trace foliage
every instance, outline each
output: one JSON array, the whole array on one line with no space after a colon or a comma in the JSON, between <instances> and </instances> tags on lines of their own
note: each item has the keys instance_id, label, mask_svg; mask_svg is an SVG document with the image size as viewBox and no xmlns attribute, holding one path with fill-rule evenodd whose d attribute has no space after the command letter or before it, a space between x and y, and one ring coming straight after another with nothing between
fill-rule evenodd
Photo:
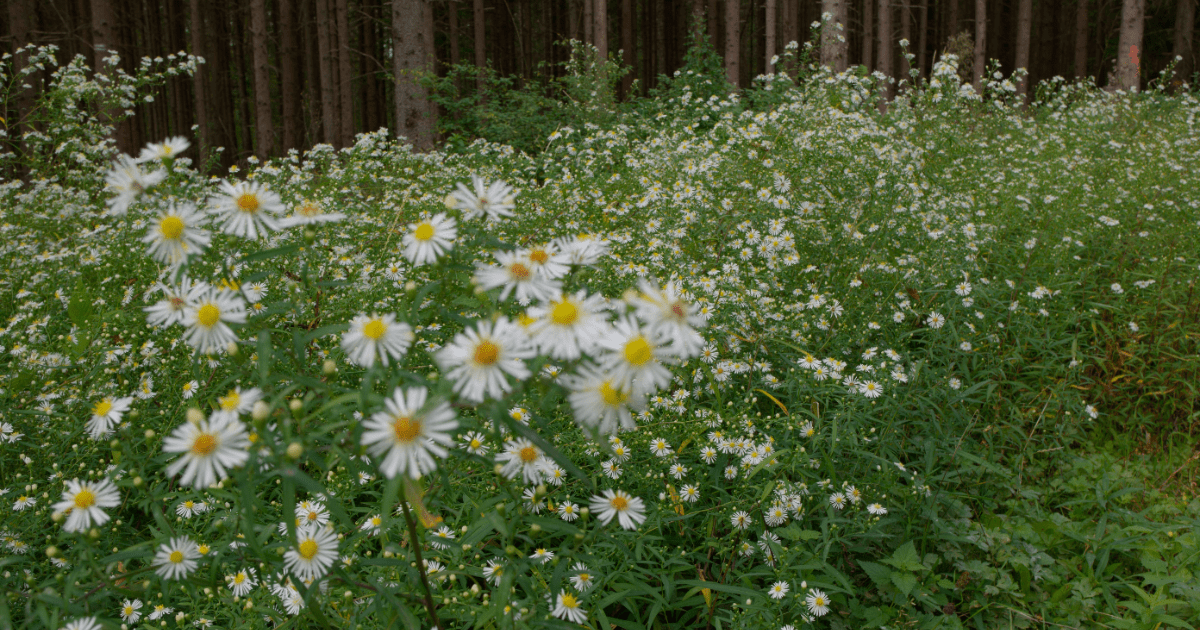
<instances>
[{"instance_id":1,"label":"foliage","mask_svg":"<svg viewBox=\"0 0 1200 630\"><path fill-rule=\"evenodd\" d=\"M814 70L808 81L766 83L757 110L732 97L691 99L655 112L528 130L530 152L481 140L423 156L377 132L341 152L325 146L228 175L229 183L263 185L291 208L319 207L347 215L339 221L293 226L254 240L223 233L214 215L212 243L189 256L187 274L242 297L250 314L230 352L196 353L178 326L147 325L145 310L178 273L143 254L171 202L211 209L237 201L183 157L141 162L165 177L119 217L107 211L99 177L109 165L101 152L84 168L57 166L59 181L9 182L0 189L7 276L1 280L0 474L5 490L0 626L58 628L70 619L94 616L115 627L127 601L171 607L179 625L431 626L431 608L444 627L572 627L555 610L559 593L577 595L590 627L838 628L1195 627L1200 503L1183 495L1194 476L1198 250L1195 120L1200 104L1191 94L1111 95L1084 85L1047 85L1028 109L1013 103L1004 77L989 79L982 96L960 84L953 57L878 113L879 77ZM467 326L540 314L479 285L478 264L554 242L565 248L604 243L609 253L565 276L566 287L608 296L617 310L638 302L644 279L670 283L705 322L700 354L678 361L618 442L578 419L569 399L578 360L528 358L529 378L505 380L511 390L480 402L462 395L439 355ZM417 483L388 478L365 447L367 426L398 386L423 388L455 406L454 446ZM180 483L163 437L221 409L238 388L262 391L262 404L236 414L255 441L224 481L198 489ZM355 317L388 313L412 327L411 348L388 365L361 366L344 347ZM121 498L108 523L69 533L54 505L73 479L115 482ZM285 569L285 554L296 552L297 517L331 522L341 559L311 585ZM617 488L645 502L645 520L630 530L589 513L572 522L551 511ZM440 212L460 221L452 249L432 265L413 265L404 244ZM514 216L484 219L468 209L486 190L445 199L474 176L513 183ZM165 580L156 572L155 551L185 534L207 548L186 580ZM496 458L511 437L528 439L550 457L540 479L511 478ZM110 435L90 438L87 424L105 397L133 399ZM257 587L236 597L226 577L256 568Z\"/></svg>"}]
</instances>

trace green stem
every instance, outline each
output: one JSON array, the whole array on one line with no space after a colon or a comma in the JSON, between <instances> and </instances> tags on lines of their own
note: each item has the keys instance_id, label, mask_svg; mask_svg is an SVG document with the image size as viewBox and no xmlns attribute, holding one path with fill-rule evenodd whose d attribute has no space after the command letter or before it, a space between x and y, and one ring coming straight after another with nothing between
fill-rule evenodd
<instances>
[{"instance_id":1,"label":"green stem","mask_svg":"<svg viewBox=\"0 0 1200 630\"><path fill-rule=\"evenodd\" d=\"M441 626L437 616L427 578L421 553L421 548L415 521L410 512L405 498L401 498L400 502L410 536L410 540L415 555L417 567L424 592L424 600L426 608L434 627L440 630Z\"/></svg>"}]
</instances>

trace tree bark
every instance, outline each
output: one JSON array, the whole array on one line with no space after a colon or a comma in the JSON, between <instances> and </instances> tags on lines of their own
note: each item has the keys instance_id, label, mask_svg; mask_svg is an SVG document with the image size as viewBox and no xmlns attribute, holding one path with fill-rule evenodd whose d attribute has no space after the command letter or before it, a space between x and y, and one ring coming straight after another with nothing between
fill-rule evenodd
<instances>
[{"instance_id":1,"label":"tree bark","mask_svg":"<svg viewBox=\"0 0 1200 630\"><path fill-rule=\"evenodd\" d=\"M1175 70L1175 77L1182 82L1190 81L1195 65L1195 55L1193 46L1196 0L1178 0L1173 41L1173 55L1182 58L1178 63Z\"/></svg>"},{"instance_id":2,"label":"tree bark","mask_svg":"<svg viewBox=\"0 0 1200 630\"><path fill-rule=\"evenodd\" d=\"M765 41L764 50L764 74L774 74L774 67L772 60L776 53L776 49L777 7L776 0L765 0L765 9L764 32Z\"/></svg>"},{"instance_id":3,"label":"tree bark","mask_svg":"<svg viewBox=\"0 0 1200 630\"><path fill-rule=\"evenodd\" d=\"M949 37L959 34L959 4L960 0L948 0L948 15Z\"/></svg>"},{"instance_id":4,"label":"tree bark","mask_svg":"<svg viewBox=\"0 0 1200 630\"><path fill-rule=\"evenodd\" d=\"M727 81L735 88L739 86L740 66L739 60L740 52L740 0L724 0L725 14L725 36L724 57Z\"/></svg>"},{"instance_id":5,"label":"tree bark","mask_svg":"<svg viewBox=\"0 0 1200 630\"><path fill-rule=\"evenodd\" d=\"M1116 76L1116 84L1118 89L1129 90L1137 89L1140 85L1140 62L1143 51L1142 41L1143 37L1145 5L1145 0L1123 0L1122 15L1117 55Z\"/></svg>"},{"instance_id":6,"label":"tree bark","mask_svg":"<svg viewBox=\"0 0 1200 630\"><path fill-rule=\"evenodd\" d=\"M456 0L450 0L448 3L450 60L451 66L456 66L461 62L458 29L458 6Z\"/></svg>"},{"instance_id":7,"label":"tree bark","mask_svg":"<svg viewBox=\"0 0 1200 630\"><path fill-rule=\"evenodd\" d=\"M433 10L428 0L392 0L393 71L397 82L395 88L395 105L398 135L406 137L418 151L427 151L433 148L434 136L434 124L426 90L417 80L418 74L432 70L433 44L427 32L426 12Z\"/></svg>"},{"instance_id":8,"label":"tree bark","mask_svg":"<svg viewBox=\"0 0 1200 630\"><path fill-rule=\"evenodd\" d=\"M632 0L622 0L621 11L621 33L623 65L636 68L634 28L634 13ZM621 83L621 98L628 98L632 87L634 74L632 71L625 74Z\"/></svg>"},{"instance_id":9,"label":"tree bark","mask_svg":"<svg viewBox=\"0 0 1200 630\"><path fill-rule=\"evenodd\" d=\"M1016 43L1015 68L1029 70L1030 52L1030 42L1032 22L1032 0L1019 0L1018 7ZM1023 99L1028 93L1028 77L1017 82L1017 96Z\"/></svg>"},{"instance_id":10,"label":"tree bark","mask_svg":"<svg viewBox=\"0 0 1200 630\"><path fill-rule=\"evenodd\" d=\"M328 4L333 0L315 0L315 15L319 60L319 76L322 131L322 141L337 147L340 128L337 118L338 100L334 73L335 69L332 33L330 31L332 21Z\"/></svg>"},{"instance_id":11,"label":"tree bark","mask_svg":"<svg viewBox=\"0 0 1200 630\"><path fill-rule=\"evenodd\" d=\"M973 86L976 93L982 95L982 81L986 66L986 40L987 6L986 0L975 0L975 41L973 79Z\"/></svg>"},{"instance_id":12,"label":"tree bark","mask_svg":"<svg viewBox=\"0 0 1200 630\"><path fill-rule=\"evenodd\" d=\"M206 69L204 64L198 66L192 80L197 125L198 129L199 161L202 165L212 144L209 129L205 84ZM190 31L192 54L198 56L204 56L204 24L201 0L190 0Z\"/></svg>"},{"instance_id":13,"label":"tree bark","mask_svg":"<svg viewBox=\"0 0 1200 630\"><path fill-rule=\"evenodd\" d=\"M340 116L339 135L342 146L350 146L354 143L355 127L352 78L352 57L349 22L349 10L347 0L335 0L336 11L338 50L337 58L338 62L339 96L340 96L339 111Z\"/></svg>"},{"instance_id":14,"label":"tree bark","mask_svg":"<svg viewBox=\"0 0 1200 630\"><path fill-rule=\"evenodd\" d=\"M603 63L607 61L608 51L608 42L607 25L608 21L607 6L607 0L593 0L594 4L593 10L594 14L593 34L597 51L599 61Z\"/></svg>"},{"instance_id":15,"label":"tree bark","mask_svg":"<svg viewBox=\"0 0 1200 630\"><path fill-rule=\"evenodd\" d=\"M900 34L902 39L906 40L907 47L910 51L912 47L912 26L911 13L909 4L910 0L905 0L899 4L899 9L901 20L901 25ZM910 76L909 72L911 68L910 63L903 51L899 57L900 69L899 74L901 79L908 80Z\"/></svg>"},{"instance_id":16,"label":"tree bark","mask_svg":"<svg viewBox=\"0 0 1200 630\"><path fill-rule=\"evenodd\" d=\"M595 0L583 0L583 8L582 41L595 45L594 30L595 21L594 12L594 4Z\"/></svg>"},{"instance_id":17,"label":"tree bark","mask_svg":"<svg viewBox=\"0 0 1200 630\"><path fill-rule=\"evenodd\" d=\"M255 153L258 157L266 159L274 155L274 129L271 105L270 82L268 71L270 63L268 50L266 0L251 0L251 29L255 106L255 130L256 142Z\"/></svg>"},{"instance_id":18,"label":"tree bark","mask_svg":"<svg viewBox=\"0 0 1200 630\"><path fill-rule=\"evenodd\" d=\"M1074 60L1075 76L1080 78L1088 76L1087 67L1087 52L1088 30L1088 0L1077 0L1075 32Z\"/></svg>"},{"instance_id":19,"label":"tree bark","mask_svg":"<svg viewBox=\"0 0 1200 630\"><path fill-rule=\"evenodd\" d=\"M484 83L482 69L487 65L485 31L484 0L474 0L473 6L474 50L475 65L479 72L476 81L476 89L478 94L482 95L484 91Z\"/></svg>"},{"instance_id":20,"label":"tree bark","mask_svg":"<svg viewBox=\"0 0 1200 630\"><path fill-rule=\"evenodd\" d=\"M878 0L878 8L879 42L877 70L890 78L894 76L894 67L893 63L894 55L893 26L891 0ZM890 99L894 93L892 85L888 85L885 90L886 98Z\"/></svg>"},{"instance_id":21,"label":"tree bark","mask_svg":"<svg viewBox=\"0 0 1200 630\"><path fill-rule=\"evenodd\" d=\"M11 0L8 8L9 26L13 41L14 50L34 42L36 14L34 0ZM33 109L35 92L39 82L32 78L39 75L35 73L16 83L16 118L10 123L21 123L16 129L14 140L21 143L23 132L33 130L24 120ZM28 53L14 54L12 69L14 75L18 75L28 64ZM25 82L29 83L33 89L25 89L20 87Z\"/></svg>"},{"instance_id":22,"label":"tree bark","mask_svg":"<svg viewBox=\"0 0 1200 630\"><path fill-rule=\"evenodd\" d=\"M928 21L928 0L920 0L918 6L918 30L917 55L917 66L921 73L925 73L926 65L926 58L928 43L927 37L929 28Z\"/></svg>"},{"instance_id":23,"label":"tree bark","mask_svg":"<svg viewBox=\"0 0 1200 630\"><path fill-rule=\"evenodd\" d=\"M875 37L875 25L874 8L875 0L863 0L863 23L862 56L862 64L870 71L874 65Z\"/></svg>"},{"instance_id":24,"label":"tree bark","mask_svg":"<svg viewBox=\"0 0 1200 630\"><path fill-rule=\"evenodd\" d=\"M298 49L297 26L294 2L285 0L278 3L280 24L279 43L279 63L281 74L282 128L282 152L286 154L287 150L300 148L300 65L301 59Z\"/></svg>"},{"instance_id":25,"label":"tree bark","mask_svg":"<svg viewBox=\"0 0 1200 630\"><path fill-rule=\"evenodd\" d=\"M848 65L848 43L846 37L846 0L822 0L822 16L823 24L821 32L821 64L829 67L836 72L845 71ZM832 16L828 22L824 22L825 13Z\"/></svg>"}]
</instances>

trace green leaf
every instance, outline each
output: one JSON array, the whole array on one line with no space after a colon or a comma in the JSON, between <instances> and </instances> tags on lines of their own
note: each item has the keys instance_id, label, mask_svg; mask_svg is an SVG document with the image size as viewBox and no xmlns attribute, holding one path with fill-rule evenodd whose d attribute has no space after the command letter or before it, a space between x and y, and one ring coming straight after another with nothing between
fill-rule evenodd
<instances>
[{"instance_id":1,"label":"green leaf","mask_svg":"<svg viewBox=\"0 0 1200 630\"><path fill-rule=\"evenodd\" d=\"M882 588L892 584L892 571L886 567L875 563L864 561L859 561L860 565L872 580L876 584Z\"/></svg>"},{"instance_id":2,"label":"green leaf","mask_svg":"<svg viewBox=\"0 0 1200 630\"><path fill-rule=\"evenodd\" d=\"M880 561L895 568L905 571L923 571L928 569L920 561L912 541L909 541L899 548L894 552L892 558Z\"/></svg>"},{"instance_id":3,"label":"green leaf","mask_svg":"<svg viewBox=\"0 0 1200 630\"><path fill-rule=\"evenodd\" d=\"M891 573L891 582L896 586L906 598L918 583L916 576L911 573L903 572L905 573Z\"/></svg>"},{"instance_id":4,"label":"green leaf","mask_svg":"<svg viewBox=\"0 0 1200 630\"><path fill-rule=\"evenodd\" d=\"M273 361L273 347L269 331L264 329L259 334L257 344L257 349L258 359L257 363L260 379L266 381L271 372Z\"/></svg>"},{"instance_id":5,"label":"green leaf","mask_svg":"<svg viewBox=\"0 0 1200 630\"><path fill-rule=\"evenodd\" d=\"M94 313L93 299L81 277L77 282L68 304L67 311L70 320L81 330L87 327Z\"/></svg>"},{"instance_id":6,"label":"green leaf","mask_svg":"<svg viewBox=\"0 0 1200 630\"><path fill-rule=\"evenodd\" d=\"M246 256L242 259L241 263L248 263L282 256L296 252L300 249L300 244L293 244L283 246L278 248L270 249L253 253Z\"/></svg>"}]
</instances>

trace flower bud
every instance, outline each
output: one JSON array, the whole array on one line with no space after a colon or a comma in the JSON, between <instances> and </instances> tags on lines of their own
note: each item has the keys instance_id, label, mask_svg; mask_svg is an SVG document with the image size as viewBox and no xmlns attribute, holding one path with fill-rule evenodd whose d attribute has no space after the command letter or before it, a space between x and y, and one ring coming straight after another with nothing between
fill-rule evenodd
<instances>
[{"instance_id":1,"label":"flower bud","mask_svg":"<svg viewBox=\"0 0 1200 630\"><path fill-rule=\"evenodd\" d=\"M302 454L304 449L302 445L298 442L292 442L287 448L286 453L288 457L294 460L299 458Z\"/></svg>"},{"instance_id":2,"label":"flower bud","mask_svg":"<svg viewBox=\"0 0 1200 630\"><path fill-rule=\"evenodd\" d=\"M253 406L252 411L252 418L256 421L261 421L266 419L269 415L271 410L269 405L264 400L257 400Z\"/></svg>"},{"instance_id":3,"label":"flower bud","mask_svg":"<svg viewBox=\"0 0 1200 630\"><path fill-rule=\"evenodd\" d=\"M204 418L204 413L198 408L193 407L188 409L186 416L188 422L194 424L199 424Z\"/></svg>"},{"instance_id":4,"label":"flower bud","mask_svg":"<svg viewBox=\"0 0 1200 630\"><path fill-rule=\"evenodd\" d=\"M337 372L337 367L335 362L331 359L326 359L323 363L322 370L325 375L332 375Z\"/></svg>"},{"instance_id":5,"label":"flower bud","mask_svg":"<svg viewBox=\"0 0 1200 630\"><path fill-rule=\"evenodd\" d=\"M289 401L289 408L293 413L297 413L303 409L303 403L300 399L296 398Z\"/></svg>"}]
</instances>

